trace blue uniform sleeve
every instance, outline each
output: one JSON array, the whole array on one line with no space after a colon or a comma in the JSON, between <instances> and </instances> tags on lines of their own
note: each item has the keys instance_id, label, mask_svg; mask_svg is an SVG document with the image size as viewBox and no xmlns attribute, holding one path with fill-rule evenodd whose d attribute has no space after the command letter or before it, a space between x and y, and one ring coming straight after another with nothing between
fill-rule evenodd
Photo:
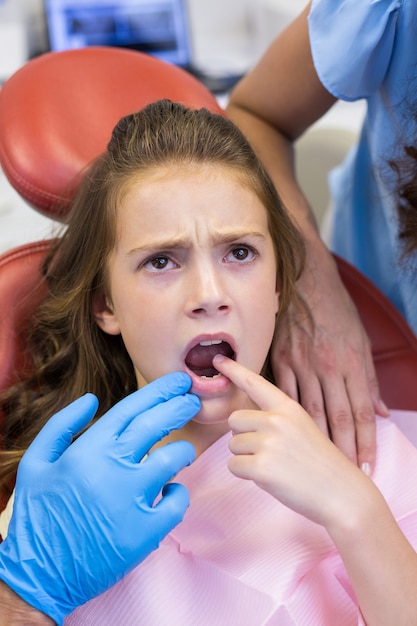
<instances>
[{"instance_id":1,"label":"blue uniform sleeve","mask_svg":"<svg viewBox=\"0 0 417 626\"><path fill-rule=\"evenodd\" d=\"M389 65L395 41L399 13L404 0L313 0L308 20L311 46L314 64L319 77L325 88L337 98L351 101L368 97L381 86Z\"/></svg>"}]
</instances>

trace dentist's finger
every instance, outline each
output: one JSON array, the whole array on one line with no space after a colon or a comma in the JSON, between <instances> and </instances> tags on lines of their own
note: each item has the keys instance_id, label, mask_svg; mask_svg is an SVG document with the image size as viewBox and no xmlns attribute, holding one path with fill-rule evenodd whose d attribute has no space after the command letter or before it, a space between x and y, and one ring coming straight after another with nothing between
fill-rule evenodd
<instances>
[{"instance_id":1,"label":"dentist's finger","mask_svg":"<svg viewBox=\"0 0 417 626\"><path fill-rule=\"evenodd\" d=\"M91 427L88 432L93 439L99 436L108 440L114 437L118 438L130 425L136 417L156 406L160 405L175 397L181 396L187 393L191 386L191 380L189 376L182 372L178 372L166 375L150 383L127 396L116 404ZM166 425L169 429L178 428L174 415L170 414L172 419L167 419Z\"/></svg>"},{"instance_id":2,"label":"dentist's finger","mask_svg":"<svg viewBox=\"0 0 417 626\"><path fill-rule=\"evenodd\" d=\"M98 408L98 400L93 394L88 393L73 402L54 415L46 424L39 433L29 447L24 457L25 464L40 461L52 463L58 459L72 443L74 437L91 422Z\"/></svg>"},{"instance_id":3,"label":"dentist's finger","mask_svg":"<svg viewBox=\"0 0 417 626\"><path fill-rule=\"evenodd\" d=\"M189 441L179 441L171 442L161 447L154 449L144 461L138 466L137 479L137 485L138 491L144 495L151 506L163 487L170 481L184 468L194 462L196 455L195 448Z\"/></svg>"},{"instance_id":4,"label":"dentist's finger","mask_svg":"<svg viewBox=\"0 0 417 626\"><path fill-rule=\"evenodd\" d=\"M165 437L173 430L179 430L199 412L201 408L201 401L195 394L186 394L184 395L175 397L157 406L152 408L135 418L126 430L122 433L118 439L117 444L118 453L123 456L130 457L133 462L138 462L154 445Z\"/></svg>"}]
</instances>

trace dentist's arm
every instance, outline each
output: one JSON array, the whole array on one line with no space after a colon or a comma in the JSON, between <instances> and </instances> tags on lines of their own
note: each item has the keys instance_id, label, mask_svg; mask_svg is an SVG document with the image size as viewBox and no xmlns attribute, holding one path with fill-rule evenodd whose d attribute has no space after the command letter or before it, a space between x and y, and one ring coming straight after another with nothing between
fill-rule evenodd
<instances>
[{"instance_id":1,"label":"dentist's arm","mask_svg":"<svg viewBox=\"0 0 417 626\"><path fill-rule=\"evenodd\" d=\"M415 623L417 612L417 555L397 524L384 498L371 479L350 462L321 431L300 405L263 378L225 357L215 357L213 362L216 368L247 394L259 409L235 411L228 420L234 434L230 443L230 449L233 454L228 467L235 476L252 481L290 508L326 528L342 558L356 594L363 615L368 626L408 626Z\"/></svg>"},{"instance_id":2,"label":"dentist's arm","mask_svg":"<svg viewBox=\"0 0 417 626\"><path fill-rule=\"evenodd\" d=\"M109 588L140 563L157 547L166 534L182 520L189 503L188 493L184 486L169 482L179 471L194 460L195 452L192 445L182 440L156 449L143 459L152 447L172 430L180 428L200 410L200 400L187 392L192 384L187 374L175 373L157 380L122 400L77 439L73 440L90 422L97 410L97 399L91 394L87 394L58 413L44 427L23 457L18 470L13 513L7 537L0 546L0 601L0 626L6 626L63 623L65 617L76 608ZM154 500L162 490L162 497L155 506Z\"/></svg>"},{"instance_id":3,"label":"dentist's arm","mask_svg":"<svg viewBox=\"0 0 417 626\"><path fill-rule=\"evenodd\" d=\"M2 581L0 581L0 622L1 626L54 626L55 622L53 620L24 601Z\"/></svg>"}]
</instances>

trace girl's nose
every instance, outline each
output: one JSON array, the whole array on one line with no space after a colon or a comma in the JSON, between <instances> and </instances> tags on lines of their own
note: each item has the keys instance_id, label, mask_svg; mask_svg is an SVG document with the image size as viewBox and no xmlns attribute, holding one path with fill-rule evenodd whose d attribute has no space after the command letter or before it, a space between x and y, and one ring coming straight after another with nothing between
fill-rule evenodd
<instances>
[{"instance_id":1,"label":"girl's nose","mask_svg":"<svg viewBox=\"0 0 417 626\"><path fill-rule=\"evenodd\" d=\"M190 277L192 284L190 289L187 307L187 313L193 316L200 316L204 315L211 316L218 314L225 314L230 308L230 297L222 281L221 272L211 267L204 266Z\"/></svg>"}]
</instances>

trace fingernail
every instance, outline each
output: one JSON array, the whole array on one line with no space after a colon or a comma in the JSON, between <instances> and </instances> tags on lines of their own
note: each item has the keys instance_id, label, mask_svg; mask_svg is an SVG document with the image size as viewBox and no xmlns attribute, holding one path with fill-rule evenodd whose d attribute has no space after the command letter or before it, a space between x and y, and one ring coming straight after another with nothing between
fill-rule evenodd
<instances>
[{"instance_id":1,"label":"fingernail","mask_svg":"<svg viewBox=\"0 0 417 626\"><path fill-rule=\"evenodd\" d=\"M389 410L388 408L382 399L381 399L379 403L380 408L381 408L383 416L384 415L389 415Z\"/></svg>"},{"instance_id":2,"label":"fingernail","mask_svg":"<svg viewBox=\"0 0 417 626\"><path fill-rule=\"evenodd\" d=\"M360 467L364 474L368 476L372 475L371 474L371 467L369 462L363 462Z\"/></svg>"},{"instance_id":3,"label":"fingernail","mask_svg":"<svg viewBox=\"0 0 417 626\"><path fill-rule=\"evenodd\" d=\"M213 358L213 364L215 363L219 363L225 360L225 359L224 355L220 354L216 354Z\"/></svg>"},{"instance_id":4,"label":"fingernail","mask_svg":"<svg viewBox=\"0 0 417 626\"><path fill-rule=\"evenodd\" d=\"M388 416L389 414L389 410L384 401L380 398L379 397L376 401L375 405L376 411L380 416Z\"/></svg>"}]
</instances>

